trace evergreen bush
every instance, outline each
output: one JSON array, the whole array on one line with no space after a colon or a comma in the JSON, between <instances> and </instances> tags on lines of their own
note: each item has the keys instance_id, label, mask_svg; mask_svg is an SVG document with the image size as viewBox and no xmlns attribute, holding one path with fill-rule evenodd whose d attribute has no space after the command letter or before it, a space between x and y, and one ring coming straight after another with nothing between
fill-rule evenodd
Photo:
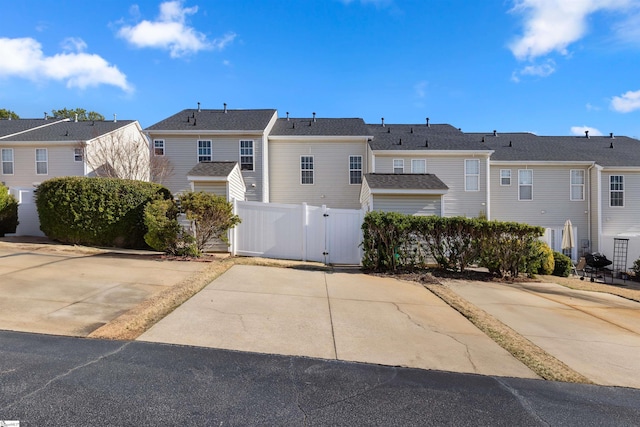
<instances>
[{"instance_id":1,"label":"evergreen bush","mask_svg":"<svg viewBox=\"0 0 640 427\"><path fill-rule=\"evenodd\" d=\"M2 237L8 233L15 233L18 225L18 203L14 196L9 193L8 188L1 184L0 185L0 237Z\"/></svg>"},{"instance_id":2,"label":"evergreen bush","mask_svg":"<svg viewBox=\"0 0 640 427\"><path fill-rule=\"evenodd\" d=\"M567 277L571 274L572 264L571 259L567 256L559 252L555 251L553 253L555 263L554 264L554 268L553 275L561 277Z\"/></svg>"}]
</instances>

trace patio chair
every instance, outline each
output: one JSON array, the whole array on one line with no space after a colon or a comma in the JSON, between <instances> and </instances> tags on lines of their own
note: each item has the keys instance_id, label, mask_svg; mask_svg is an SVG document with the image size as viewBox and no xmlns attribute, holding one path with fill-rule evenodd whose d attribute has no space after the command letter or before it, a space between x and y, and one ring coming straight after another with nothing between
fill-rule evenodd
<instances>
[{"instance_id":1,"label":"patio chair","mask_svg":"<svg viewBox=\"0 0 640 427\"><path fill-rule=\"evenodd\" d=\"M584 257L580 257L578 263L572 266L572 274L575 276L580 276L580 280L584 280L585 274L585 268L587 267L586 258Z\"/></svg>"}]
</instances>

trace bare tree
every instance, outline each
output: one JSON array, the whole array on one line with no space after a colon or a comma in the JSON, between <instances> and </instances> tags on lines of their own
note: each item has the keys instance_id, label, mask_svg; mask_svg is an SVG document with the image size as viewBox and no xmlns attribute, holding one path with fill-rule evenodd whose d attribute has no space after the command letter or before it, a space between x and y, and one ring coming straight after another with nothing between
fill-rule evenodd
<instances>
[{"instance_id":1,"label":"bare tree","mask_svg":"<svg viewBox=\"0 0 640 427\"><path fill-rule=\"evenodd\" d=\"M146 138L137 132L120 129L105 135L101 136L87 142L81 143L79 147L86 163L91 171L90 175L116 178L149 181L150 175L150 162L149 149Z\"/></svg>"},{"instance_id":2,"label":"bare tree","mask_svg":"<svg viewBox=\"0 0 640 427\"><path fill-rule=\"evenodd\" d=\"M154 153L150 153L150 178L152 182L155 182L160 184L164 184L166 180L170 177L174 175L174 168L172 163L167 157L154 155Z\"/></svg>"}]
</instances>

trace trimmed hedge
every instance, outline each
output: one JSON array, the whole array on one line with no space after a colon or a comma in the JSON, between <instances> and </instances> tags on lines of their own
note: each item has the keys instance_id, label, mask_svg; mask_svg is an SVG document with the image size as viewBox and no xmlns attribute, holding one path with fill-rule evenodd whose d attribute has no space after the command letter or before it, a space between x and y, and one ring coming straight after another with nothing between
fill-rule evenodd
<instances>
[{"instance_id":1,"label":"trimmed hedge","mask_svg":"<svg viewBox=\"0 0 640 427\"><path fill-rule=\"evenodd\" d=\"M472 264L477 263L502 276L509 275L516 278L522 271L531 274L533 269L537 270L543 256L538 240L545 230L541 227L511 222L488 221L481 219L460 217L412 216L391 212L372 211L366 214L362 227L364 240L362 244L364 249L363 268L384 271L426 266L430 262L435 263L441 268L462 271Z\"/></svg>"},{"instance_id":2,"label":"trimmed hedge","mask_svg":"<svg viewBox=\"0 0 640 427\"><path fill-rule=\"evenodd\" d=\"M144 221L144 209L148 202L159 199L171 199L171 192L160 184L112 178L62 177L45 181L36 189L36 203L40 220L40 227L47 237L65 243L132 248L147 248L144 237L147 231Z\"/></svg>"},{"instance_id":3,"label":"trimmed hedge","mask_svg":"<svg viewBox=\"0 0 640 427\"><path fill-rule=\"evenodd\" d=\"M559 252L555 251L554 250L553 254L555 262L553 273L554 276L564 277L568 277L571 273L572 267L572 263L571 259L567 256Z\"/></svg>"},{"instance_id":4,"label":"trimmed hedge","mask_svg":"<svg viewBox=\"0 0 640 427\"><path fill-rule=\"evenodd\" d=\"M9 193L8 188L1 184L0 185L0 237L3 237L7 233L15 233L18 225L18 201Z\"/></svg>"}]
</instances>

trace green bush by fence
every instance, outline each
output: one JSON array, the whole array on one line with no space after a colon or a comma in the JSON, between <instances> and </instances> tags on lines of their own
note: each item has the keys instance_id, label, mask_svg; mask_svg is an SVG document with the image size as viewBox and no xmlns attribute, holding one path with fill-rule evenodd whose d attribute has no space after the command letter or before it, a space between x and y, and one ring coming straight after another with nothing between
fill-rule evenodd
<instances>
[{"instance_id":1,"label":"green bush by fence","mask_svg":"<svg viewBox=\"0 0 640 427\"><path fill-rule=\"evenodd\" d=\"M499 275L516 277L521 273L534 274L538 272L544 258L544 248L539 245L538 239L544 232L542 227L510 222L488 221L481 219L459 217L413 216L375 211L367 213L363 225L363 267L370 269L384 271L426 266L430 262L435 263L441 268L462 271L475 262Z\"/></svg>"},{"instance_id":2,"label":"green bush by fence","mask_svg":"<svg viewBox=\"0 0 640 427\"><path fill-rule=\"evenodd\" d=\"M147 231L144 222L144 207L151 201L159 199L171 199L171 192L160 184L111 178L62 177L44 181L36 191L36 201L40 222L40 228L49 238L67 243L103 246L142 248L146 246L144 236Z\"/></svg>"},{"instance_id":3,"label":"green bush by fence","mask_svg":"<svg viewBox=\"0 0 640 427\"><path fill-rule=\"evenodd\" d=\"M1 184L0 185L0 237L4 236L7 233L15 233L18 223L18 204L16 199L8 192L8 188Z\"/></svg>"},{"instance_id":4,"label":"green bush by fence","mask_svg":"<svg viewBox=\"0 0 640 427\"><path fill-rule=\"evenodd\" d=\"M572 264L571 259L567 256L559 252L553 252L555 264L553 274L555 276L563 277L567 277L571 274Z\"/></svg>"}]
</instances>

